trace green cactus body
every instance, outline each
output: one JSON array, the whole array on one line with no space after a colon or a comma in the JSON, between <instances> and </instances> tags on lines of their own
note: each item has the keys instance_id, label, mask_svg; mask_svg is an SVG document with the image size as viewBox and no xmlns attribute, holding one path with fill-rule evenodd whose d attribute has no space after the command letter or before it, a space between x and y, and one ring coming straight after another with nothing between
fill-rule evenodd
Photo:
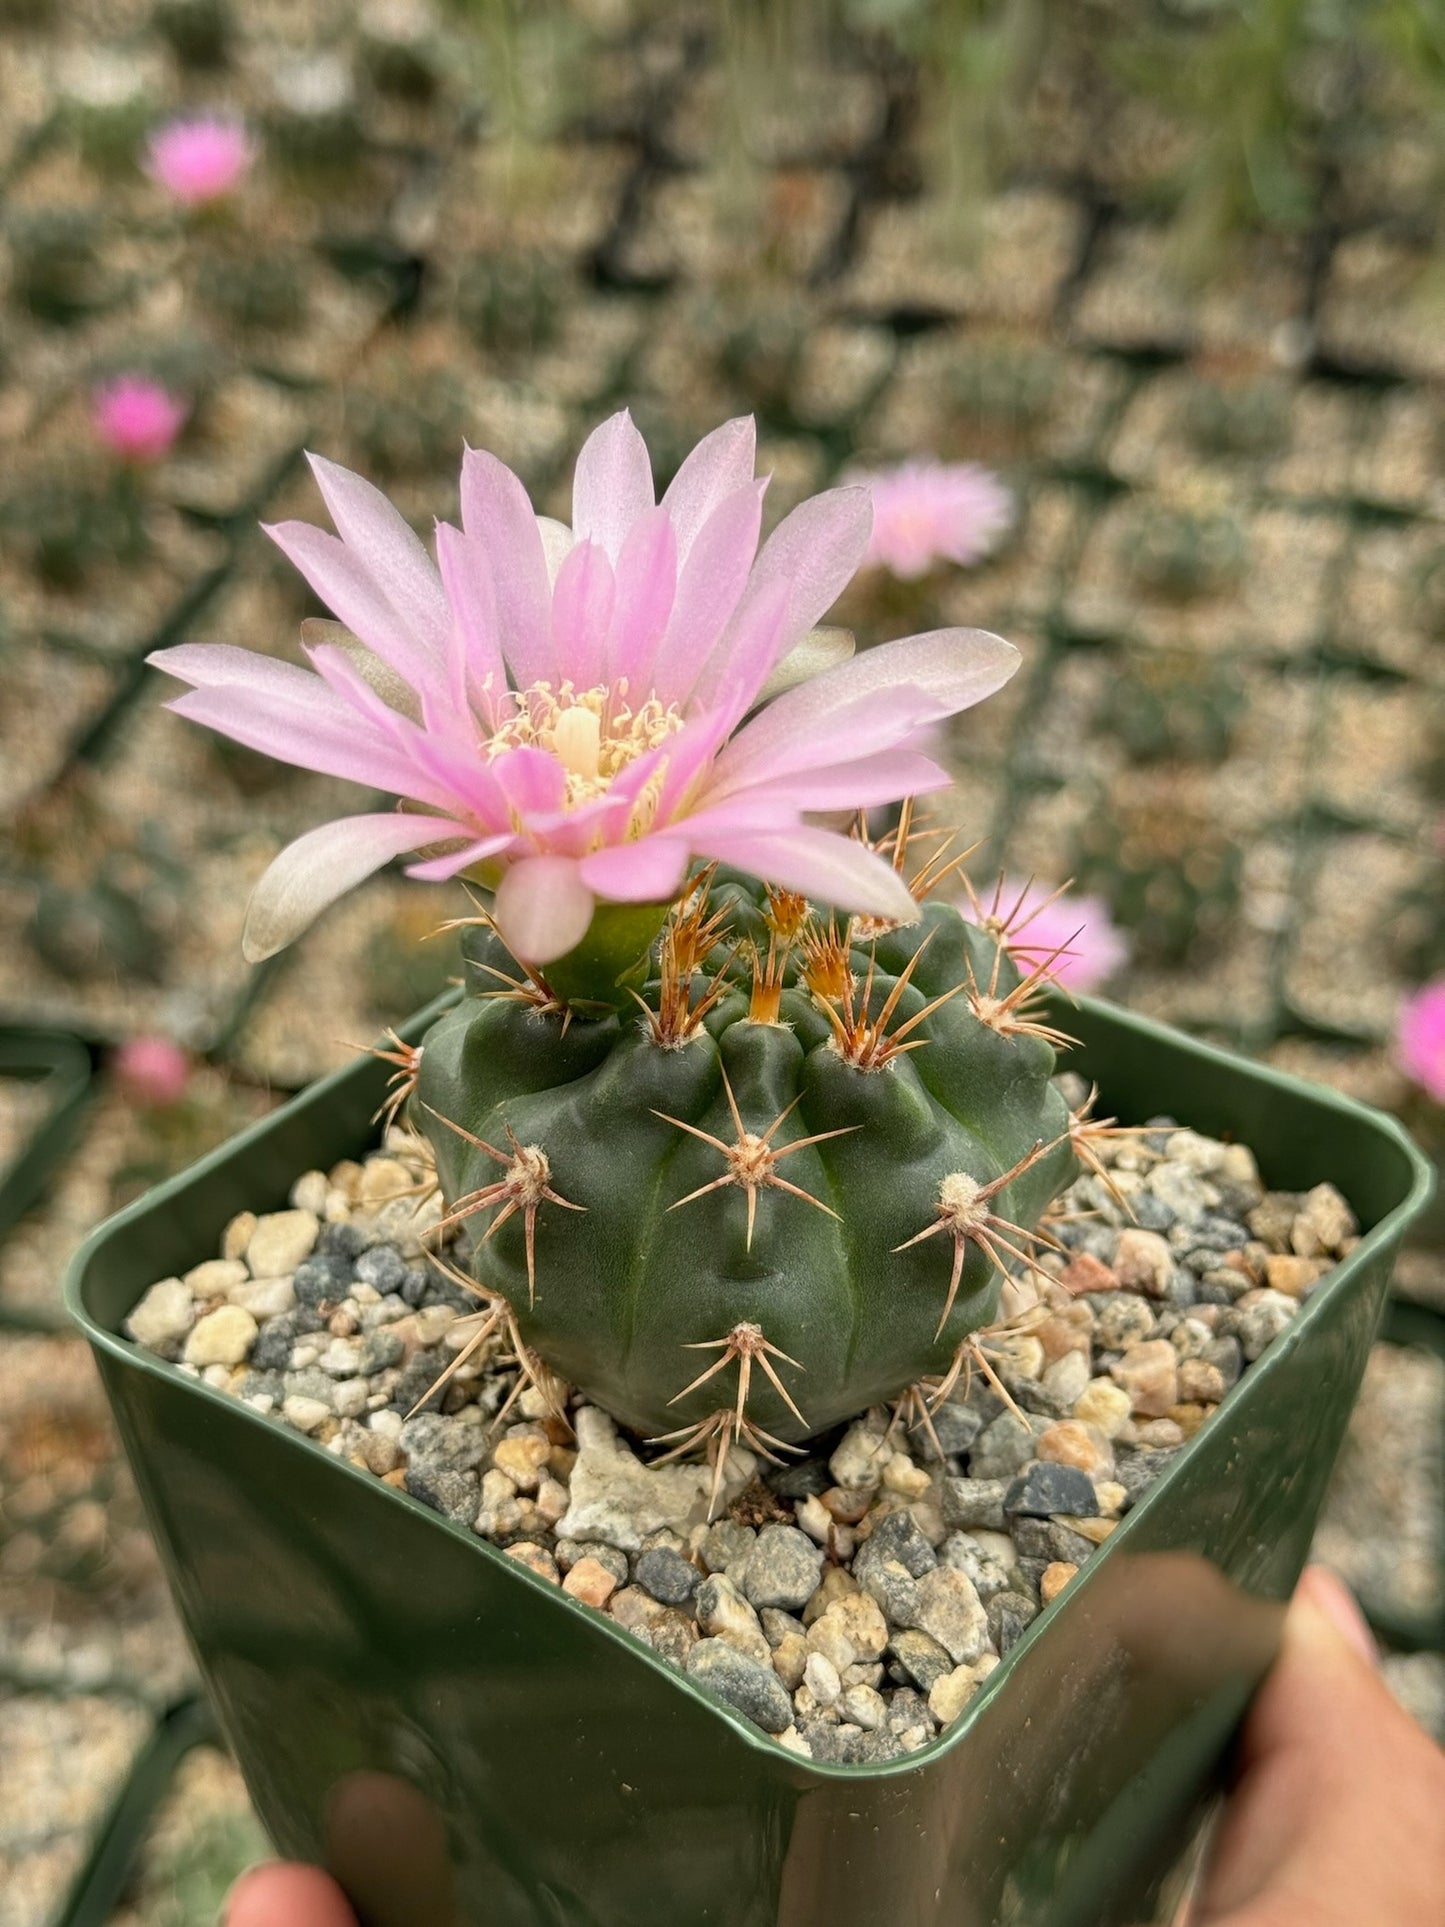
<instances>
[{"instance_id":1,"label":"green cactus body","mask_svg":"<svg viewBox=\"0 0 1445 1927\"><path fill-rule=\"evenodd\" d=\"M1027 1246L1029 1229L1074 1169L1068 1108L1053 1083L1052 1033L1028 1016L1018 973L986 934L943 903L926 904L919 923L864 939L854 923L834 942L816 915L793 927L756 885L728 876L704 900L727 924L702 930L697 900L676 910L649 958L649 979L626 1009L565 1018L536 979L508 994L517 969L488 928L468 933L468 994L427 1033L418 1069L416 1116L435 1148L444 1194L467 1226L476 1283L511 1308L520 1339L555 1373L643 1435L701 1441L734 1409L745 1442L792 1443L952 1369L973 1333L996 1317L1003 1260Z\"/></svg>"}]
</instances>

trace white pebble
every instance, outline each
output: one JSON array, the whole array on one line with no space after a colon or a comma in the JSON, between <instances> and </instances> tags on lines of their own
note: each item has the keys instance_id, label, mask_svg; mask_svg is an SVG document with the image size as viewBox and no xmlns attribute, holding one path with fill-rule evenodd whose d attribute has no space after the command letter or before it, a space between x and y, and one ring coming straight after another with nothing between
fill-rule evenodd
<instances>
[{"instance_id":1,"label":"white pebble","mask_svg":"<svg viewBox=\"0 0 1445 1927\"><path fill-rule=\"evenodd\" d=\"M819 1706L832 1706L838 1699L842 1690L838 1671L830 1660L823 1654L815 1650L809 1653L804 1669L804 1682Z\"/></svg>"},{"instance_id":2,"label":"white pebble","mask_svg":"<svg viewBox=\"0 0 1445 1927\"><path fill-rule=\"evenodd\" d=\"M272 1278L292 1273L313 1251L319 1231L318 1219L312 1211L293 1209L269 1214L260 1218L247 1245L246 1259L254 1278Z\"/></svg>"},{"instance_id":3,"label":"white pebble","mask_svg":"<svg viewBox=\"0 0 1445 1927\"><path fill-rule=\"evenodd\" d=\"M180 1279L172 1277L152 1285L135 1306L125 1323L125 1330L135 1341L160 1356L174 1358L195 1321L197 1310L189 1290Z\"/></svg>"},{"instance_id":4,"label":"white pebble","mask_svg":"<svg viewBox=\"0 0 1445 1927\"><path fill-rule=\"evenodd\" d=\"M198 1367L213 1365L235 1366L245 1359L257 1335L258 1326L251 1314L239 1306L224 1305L200 1319L186 1340L184 1355L186 1362Z\"/></svg>"}]
</instances>

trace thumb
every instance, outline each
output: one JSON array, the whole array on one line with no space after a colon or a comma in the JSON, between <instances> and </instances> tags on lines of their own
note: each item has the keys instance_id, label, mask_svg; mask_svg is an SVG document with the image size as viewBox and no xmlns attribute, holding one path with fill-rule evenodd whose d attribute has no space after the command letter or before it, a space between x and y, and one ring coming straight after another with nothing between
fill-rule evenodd
<instances>
[{"instance_id":1,"label":"thumb","mask_svg":"<svg viewBox=\"0 0 1445 1927\"><path fill-rule=\"evenodd\" d=\"M355 1917L336 1883L318 1867L294 1864L271 1863L248 1870L232 1889L224 1917L224 1927L356 1927Z\"/></svg>"},{"instance_id":2,"label":"thumb","mask_svg":"<svg viewBox=\"0 0 1445 1927\"><path fill-rule=\"evenodd\" d=\"M1348 1590L1324 1569L1311 1568L1302 1579L1286 1619L1281 1652L1246 1721L1240 1748L1240 1776L1217 1833L1196 1917L1199 1927L1282 1927L1295 1918L1319 1924L1445 1919L1445 1758L1393 1700L1375 1668L1373 1642Z\"/></svg>"}]
</instances>

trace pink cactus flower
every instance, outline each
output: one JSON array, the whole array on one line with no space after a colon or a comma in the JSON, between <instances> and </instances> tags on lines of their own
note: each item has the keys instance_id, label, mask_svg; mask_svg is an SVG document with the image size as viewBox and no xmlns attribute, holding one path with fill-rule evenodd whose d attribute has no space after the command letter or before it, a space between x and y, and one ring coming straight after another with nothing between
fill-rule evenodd
<instances>
[{"instance_id":1,"label":"pink cactus flower","mask_svg":"<svg viewBox=\"0 0 1445 1927\"><path fill-rule=\"evenodd\" d=\"M97 387L92 395L91 421L98 438L122 460L139 466L156 462L166 456L189 416L189 405L153 379L139 374L124 374Z\"/></svg>"},{"instance_id":2,"label":"pink cactus flower","mask_svg":"<svg viewBox=\"0 0 1445 1927\"><path fill-rule=\"evenodd\" d=\"M160 1108L175 1104L185 1095L191 1077L191 1065L187 1053L172 1039L161 1034L149 1034L130 1039L117 1049L111 1060L111 1069L122 1093L131 1103L148 1108Z\"/></svg>"},{"instance_id":3,"label":"pink cactus flower","mask_svg":"<svg viewBox=\"0 0 1445 1927\"><path fill-rule=\"evenodd\" d=\"M521 483L494 455L468 449L461 474L461 526L437 525L435 562L395 508L365 480L316 457L311 466L339 536L293 521L267 531L347 627L307 639L310 670L220 644L176 646L150 660L193 687L171 707L266 754L401 796L401 813L354 815L313 830L281 852L252 897L243 944L254 961L286 945L329 903L400 853L447 846L409 867L427 881L471 873L496 887L492 914L516 956L539 965L568 953L587 932L596 902L663 903L678 894L695 862L718 859L839 908L910 921L917 908L892 866L860 842L808 818L871 807L949 782L928 751L933 725L998 689L1020 661L1012 645L977 630L937 630L838 663L837 631L822 633L780 671L854 573L868 544L871 510L865 489L836 489L797 506L758 550L764 482L754 477L755 431L750 418L726 423L693 449L658 505L645 442L624 410L593 431L576 462L570 527L536 515ZM809 674L832 646L836 664L749 713L783 681Z\"/></svg>"},{"instance_id":4,"label":"pink cactus flower","mask_svg":"<svg viewBox=\"0 0 1445 1927\"><path fill-rule=\"evenodd\" d=\"M255 147L244 125L238 120L222 116L206 115L173 119L152 130L148 139L143 166L152 179L186 205L205 206L226 196L240 184L255 160Z\"/></svg>"},{"instance_id":5,"label":"pink cactus flower","mask_svg":"<svg viewBox=\"0 0 1445 1927\"><path fill-rule=\"evenodd\" d=\"M1405 1001L1399 1013L1396 1034L1396 1059L1407 1076L1437 1102L1445 1104L1445 978L1439 978L1421 988Z\"/></svg>"},{"instance_id":6,"label":"pink cactus flower","mask_svg":"<svg viewBox=\"0 0 1445 1927\"><path fill-rule=\"evenodd\" d=\"M1088 993L1102 986L1124 966L1130 956L1128 940L1113 922L1106 903L1099 897L1051 890L1031 880L1005 879L997 886L989 906L979 906L1004 932L1011 957L1026 972L1045 964L1053 978L1070 992Z\"/></svg>"},{"instance_id":7,"label":"pink cactus flower","mask_svg":"<svg viewBox=\"0 0 1445 1927\"><path fill-rule=\"evenodd\" d=\"M868 487L874 508L872 537L864 558L865 565L881 567L904 581L920 578L941 561L968 567L991 552L1013 523L1014 496L992 471L976 463L946 463L926 457L879 470L853 470L846 479Z\"/></svg>"}]
</instances>

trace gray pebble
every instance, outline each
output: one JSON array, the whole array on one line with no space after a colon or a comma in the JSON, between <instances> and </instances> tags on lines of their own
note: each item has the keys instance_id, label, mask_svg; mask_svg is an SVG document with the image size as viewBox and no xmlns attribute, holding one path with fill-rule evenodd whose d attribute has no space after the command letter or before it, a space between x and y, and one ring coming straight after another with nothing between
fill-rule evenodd
<instances>
[{"instance_id":1,"label":"gray pebble","mask_svg":"<svg viewBox=\"0 0 1445 1927\"><path fill-rule=\"evenodd\" d=\"M1043 1517L1064 1513L1085 1517L1098 1516L1098 1502L1092 1480L1078 1467L1037 1460L1028 1466L1012 1484L1004 1498L1004 1514Z\"/></svg>"},{"instance_id":2,"label":"gray pebble","mask_svg":"<svg viewBox=\"0 0 1445 1927\"><path fill-rule=\"evenodd\" d=\"M897 1560L916 1579L937 1566L938 1560L928 1540L909 1511L899 1509L886 1514L876 1522L865 1549L876 1557Z\"/></svg>"},{"instance_id":3,"label":"gray pebble","mask_svg":"<svg viewBox=\"0 0 1445 1927\"><path fill-rule=\"evenodd\" d=\"M327 1223L321 1227L313 1257L309 1262L315 1262L316 1256L338 1259L348 1263L360 1255L367 1248L367 1235L360 1227L348 1222Z\"/></svg>"},{"instance_id":4,"label":"gray pebble","mask_svg":"<svg viewBox=\"0 0 1445 1927\"><path fill-rule=\"evenodd\" d=\"M946 1538L940 1550L940 1562L965 1573L973 1583L981 1599L986 1600L1008 1588L1010 1573L1002 1561L979 1545L978 1541L964 1531L955 1531Z\"/></svg>"},{"instance_id":5,"label":"gray pebble","mask_svg":"<svg viewBox=\"0 0 1445 1927\"><path fill-rule=\"evenodd\" d=\"M1130 1504L1137 1502L1167 1468L1179 1448L1138 1447L1134 1448L1116 1448L1115 1480L1125 1487Z\"/></svg>"},{"instance_id":6,"label":"gray pebble","mask_svg":"<svg viewBox=\"0 0 1445 1927\"><path fill-rule=\"evenodd\" d=\"M680 1606L692 1598L700 1582L700 1575L696 1567L674 1550L659 1544L639 1553L634 1562L633 1575L634 1581L663 1605Z\"/></svg>"},{"instance_id":7,"label":"gray pebble","mask_svg":"<svg viewBox=\"0 0 1445 1927\"><path fill-rule=\"evenodd\" d=\"M1003 1499L1009 1483L1004 1479L969 1478L947 1479L942 1480L941 1506L945 1525L951 1528L981 1528L993 1530L1004 1530Z\"/></svg>"},{"instance_id":8,"label":"gray pebble","mask_svg":"<svg viewBox=\"0 0 1445 1927\"><path fill-rule=\"evenodd\" d=\"M741 1590L755 1608L770 1606L792 1611L803 1608L818 1588L823 1556L822 1549L799 1528L778 1523L762 1527L742 1569Z\"/></svg>"},{"instance_id":9,"label":"gray pebble","mask_svg":"<svg viewBox=\"0 0 1445 1927\"><path fill-rule=\"evenodd\" d=\"M725 1518L717 1521L709 1528L703 1542L701 1556L709 1572L722 1572L735 1563L746 1559L758 1537L754 1529Z\"/></svg>"},{"instance_id":10,"label":"gray pebble","mask_svg":"<svg viewBox=\"0 0 1445 1927\"><path fill-rule=\"evenodd\" d=\"M995 1596L986 1607L989 1634L1000 1655L1006 1654L1036 1617L1040 1608L1035 1601L1018 1592L1007 1592Z\"/></svg>"},{"instance_id":11,"label":"gray pebble","mask_svg":"<svg viewBox=\"0 0 1445 1927\"><path fill-rule=\"evenodd\" d=\"M261 1328L251 1350L250 1361L258 1371L274 1372L284 1371L289 1363L291 1352L297 1336L297 1326L294 1314L284 1314L267 1321Z\"/></svg>"},{"instance_id":12,"label":"gray pebble","mask_svg":"<svg viewBox=\"0 0 1445 1927\"><path fill-rule=\"evenodd\" d=\"M807 1628L802 1620L777 1608L768 1607L760 1610L759 1619L765 1637L770 1647L776 1650L783 1640L791 1635L806 1637Z\"/></svg>"},{"instance_id":13,"label":"gray pebble","mask_svg":"<svg viewBox=\"0 0 1445 1927\"><path fill-rule=\"evenodd\" d=\"M984 1419L980 1413L960 1403L946 1401L931 1414L932 1425L942 1451L949 1457L963 1456L969 1452L983 1429ZM931 1450L925 1428L920 1428L914 1440L921 1440Z\"/></svg>"},{"instance_id":14,"label":"gray pebble","mask_svg":"<svg viewBox=\"0 0 1445 1927\"><path fill-rule=\"evenodd\" d=\"M407 1277L407 1266L395 1246L380 1244L371 1247L357 1255L354 1268L356 1277L384 1294L401 1290Z\"/></svg>"},{"instance_id":15,"label":"gray pebble","mask_svg":"<svg viewBox=\"0 0 1445 1927\"><path fill-rule=\"evenodd\" d=\"M885 1730L866 1731L850 1723L835 1724L820 1720L806 1720L799 1723L799 1735L808 1743L814 1759L829 1764L863 1765L876 1763L897 1757L903 1749L897 1737Z\"/></svg>"},{"instance_id":16,"label":"gray pebble","mask_svg":"<svg viewBox=\"0 0 1445 1927\"><path fill-rule=\"evenodd\" d=\"M791 1699L772 1668L746 1656L722 1639L700 1639L686 1655L686 1673L715 1696L768 1732L780 1733L794 1721Z\"/></svg>"},{"instance_id":17,"label":"gray pebble","mask_svg":"<svg viewBox=\"0 0 1445 1927\"><path fill-rule=\"evenodd\" d=\"M918 1583L901 1562L883 1557L873 1550L871 1540L854 1556L853 1577L879 1607L890 1625L907 1626L913 1623L918 1604Z\"/></svg>"},{"instance_id":18,"label":"gray pebble","mask_svg":"<svg viewBox=\"0 0 1445 1927\"><path fill-rule=\"evenodd\" d=\"M1012 1413L1004 1411L986 1427L977 1440L969 1456L969 1475L975 1479L1010 1479L1032 1459L1036 1430L1024 1425Z\"/></svg>"},{"instance_id":19,"label":"gray pebble","mask_svg":"<svg viewBox=\"0 0 1445 1927\"><path fill-rule=\"evenodd\" d=\"M1167 1232L1174 1224L1174 1216L1167 1204L1147 1190L1138 1190L1130 1199L1135 1220L1141 1228L1158 1232Z\"/></svg>"},{"instance_id":20,"label":"gray pebble","mask_svg":"<svg viewBox=\"0 0 1445 1927\"><path fill-rule=\"evenodd\" d=\"M404 1476L406 1489L410 1494L456 1521L470 1526L476 1517L480 1503L480 1481L475 1473L446 1468L434 1462L419 1464L413 1460L408 1465Z\"/></svg>"},{"instance_id":21,"label":"gray pebble","mask_svg":"<svg viewBox=\"0 0 1445 1927\"><path fill-rule=\"evenodd\" d=\"M1142 1297L1132 1293L1097 1294L1094 1301L1096 1346L1103 1350L1122 1351L1132 1344L1146 1341L1153 1336L1156 1328L1156 1314Z\"/></svg>"},{"instance_id":22,"label":"gray pebble","mask_svg":"<svg viewBox=\"0 0 1445 1927\"><path fill-rule=\"evenodd\" d=\"M334 1304L344 1299L353 1276L351 1264L347 1259L335 1255L319 1254L309 1258L297 1267L293 1280L298 1304L318 1310L323 1304Z\"/></svg>"},{"instance_id":23,"label":"gray pebble","mask_svg":"<svg viewBox=\"0 0 1445 1927\"><path fill-rule=\"evenodd\" d=\"M400 1435L400 1442L411 1463L450 1469L470 1471L479 1466L488 1453L489 1442L483 1426L457 1422L440 1414L423 1413L404 1422Z\"/></svg>"},{"instance_id":24,"label":"gray pebble","mask_svg":"<svg viewBox=\"0 0 1445 1927\"><path fill-rule=\"evenodd\" d=\"M955 1663L945 1648L928 1633L915 1628L896 1633L887 1650L891 1677L909 1682L926 1694L937 1680L952 1671Z\"/></svg>"}]
</instances>

